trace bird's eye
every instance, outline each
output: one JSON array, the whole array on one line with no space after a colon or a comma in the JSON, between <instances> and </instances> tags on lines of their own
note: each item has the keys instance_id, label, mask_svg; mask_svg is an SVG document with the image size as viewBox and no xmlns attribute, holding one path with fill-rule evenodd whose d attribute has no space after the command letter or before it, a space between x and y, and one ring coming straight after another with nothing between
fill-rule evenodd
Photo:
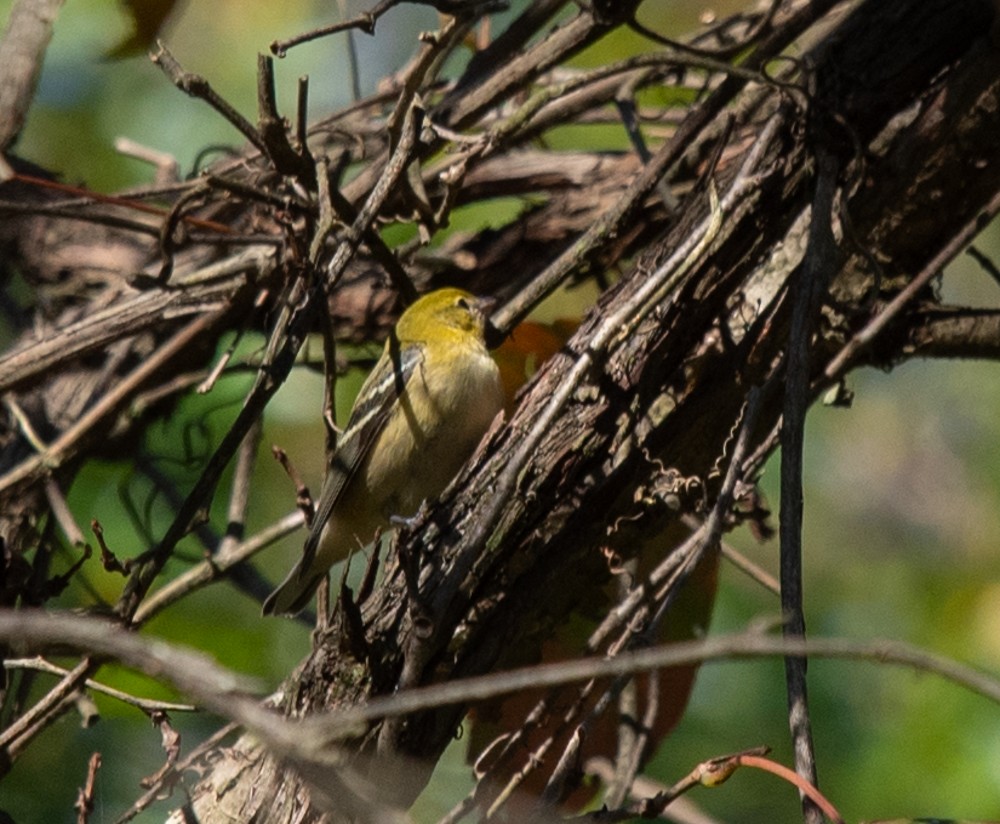
<instances>
[{"instance_id":1,"label":"bird's eye","mask_svg":"<svg viewBox=\"0 0 1000 824\"><path fill-rule=\"evenodd\" d=\"M460 297L455 304L459 307L466 310L470 310L471 308L469 303L467 299L463 297Z\"/></svg>"}]
</instances>

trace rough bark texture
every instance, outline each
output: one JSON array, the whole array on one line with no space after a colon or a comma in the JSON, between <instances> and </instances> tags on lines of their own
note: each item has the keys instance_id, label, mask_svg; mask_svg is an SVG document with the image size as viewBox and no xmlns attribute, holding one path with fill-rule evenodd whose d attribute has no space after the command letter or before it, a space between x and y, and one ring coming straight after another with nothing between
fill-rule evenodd
<instances>
[{"instance_id":1,"label":"rough bark texture","mask_svg":"<svg viewBox=\"0 0 1000 824\"><path fill-rule=\"evenodd\" d=\"M431 225L433 207L501 193L544 192L545 200L509 226L446 247L444 260L400 256L418 284L451 281L511 297L573 243L579 244L567 272L577 277L631 259L566 347L537 374L510 421L496 429L447 495L401 535L381 586L354 612L346 607L284 689L280 705L292 717L353 705L400 689L492 671L510 662L509 651L537 644L607 577L606 549L630 558L647 537L712 508L750 389L763 392L752 444L767 450L780 413L782 353L788 336L788 288L803 268L817 148L835 155L839 169L836 232L842 260L813 340L814 397L844 374L825 371L844 346L996 203L1000 187L1000 52L988 36L996 16L991 3L974 0L867 0L826 31L829 2L782 4L743 65L758 67L805 33L815 44L798 64L773 63L768 72L782 84L747 84L744 75L728 75L695 105L649 163L661 162L681 205L665 211L631 156L545 156L524 146L537 124L511 125L496 108L514 92L627 18L628 9L581 12L547 37L547 54L500 36L444 97L426 93L427 123L457 129L494 128L488 150L432 163L400 183L383 211L414 212ZM67 485L80 460L100 454L101 445L136 436L143 420L123 417L136 394L201 365L223 329L257 320L252 303L265 289L272 303L315 300L349 235L334 236L315 258L287 232L283 247L177 246L171 284L214 264L218 276L175 287L130 280L133 272L160 266L155 242L133 231L109 226L98 250L73 222L29 214L0 228L6 256L38 290L55 290L65 278L91 285L36 321L48 327L0 360L0 383L50 444L97 404L107 403L100 423L70 440L54 461L25 466L30 450L8 407L0 440L0 508L8 569L0 603L33 596L17 575L46 507L44 478ZM304 757L294 769L278 762L250 735L213 753L189 806L199 821L302 821L380 816L411 801L468 708L451 707L375 724L337 750L353 764L322 774ZM890 365L915 354L996 356L1000 350L996 313L970 313L941 306L928 286L846 365ZM390 95L314 128L312 155L360 150L342 137L350 132L373 161L342 190L341 218L351 223L390 157L384 118L398 97ZM391 316L390 298L369 288L380 255L371 245L353 258L331 296L339 333L367 334ZM247 232L282 234L290 221L307 238L318 226L312 209L244 199L207 188L196 215ZM266 192L286 192L273 157L213 171ZM192 335L155 374L136 375L151 353L185 327ZM641 194L605 238L584 235L637 189ZM558 111L561 118L595 111L624 83ZM660 69L636 68L622 75L636 85L667 82L667 62ZM430 156L444 138L426 130L412 159ZM135 376L135 388L107 400L128 374ZM279 359L268 380L280 381L290 365ZM643 293L665 270L675 274L660 288ZM393 771L388 755L405 757L407 767Z\"/></svg>"}]
</instances>

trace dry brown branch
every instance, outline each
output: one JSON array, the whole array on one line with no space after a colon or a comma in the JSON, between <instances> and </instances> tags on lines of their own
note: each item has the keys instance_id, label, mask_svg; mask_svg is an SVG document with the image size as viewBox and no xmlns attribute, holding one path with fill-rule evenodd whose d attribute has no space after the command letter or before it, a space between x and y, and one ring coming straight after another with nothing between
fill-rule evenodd
<instances>
[{"instance_id":1,"label":"dry brown branch","mask_svg":"<svg viewBox=\"0 0 1000 824\"><path fill-rule=\"evenodd\" d=\"M64 0L47 0L40 2L21 0L13 5L0 47L0 110L4 115L0 131L0 155L7 151L19 134L33 98L45 51L51 38L54 23ZM7 175L0 175L0 179L6 179ZM7 163L0 159L5 168Z\"/></svg>"},{"instance_id":2,"label":"dry brown branch","mask_svg":"<svg viewBox=\"0 0 1000 824\"><path fill-rule=\"evenodd\" d=\"M166 712L189 712L195 709L192 705L166 701L161 701L134 696L90 679L84 682L87 688L115 698L125 703L130 704L145 712L150 713L155 711ZM4 661L4 667L9 670L18 668L31 669L64 677L70 675L68 671L49 662L39 656L29 659L8 659Z\"/></svg>"},{"instance_id":3,"label":"dry brown branch","mask_svg":"<svg viewBox=\"0 0 1000 824\"><path fill-rule=\"evenodd\" d=\"M58 647L113 658L139 671L165 679L203 707L254 730L290 753L313 751L348 736L368 721L406 715L426 709L476 701L534 686L552 686L685 665L694 662L788 655L889 663L937 675L1000 705L1000 677L902 642L885 640L859 641L835 638L789 639L751 631L625 653L613 658L590 658L531 667L417 688L392 696L384 696L362 707L348 707L319 716L291 721L249 699L255 689L253 680L219 666L202 654L159 641L153 643L100 619L51 615L37 610L0 611L0 639L24 651L41 652Z\"/></svg>"},{"instance_id":4,"label":"dry brown branch","mask_svg":"<svg viewBox=\"0 0 1000 824\"><path fill-rule=\"evenodd\" d=\"M100 753L95 752L89 761L86 781L84 786L80 789L77 802L75 806L78 813L77 824L86 824L94 807L94 795L97 773L101 765L102 759Z\"/></svg>"}]
</instances>

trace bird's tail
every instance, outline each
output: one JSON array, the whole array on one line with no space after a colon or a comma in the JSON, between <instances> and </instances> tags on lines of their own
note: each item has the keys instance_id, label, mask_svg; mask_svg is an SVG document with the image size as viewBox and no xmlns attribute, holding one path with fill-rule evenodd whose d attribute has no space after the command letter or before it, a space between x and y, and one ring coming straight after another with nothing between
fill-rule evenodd
<instances>
[{"instance_id":1,"label":"bird's tail","mask_svg":"<svg viewBox=\"0 0 1000 824\"><path fill-rule=\"evenodd\" d=\"M283 582L264 601L262 610L264 615L293 615L305 608L318 586L323 575L305 576L300 564L296 564Z\"/></svg>"}]
</instances>

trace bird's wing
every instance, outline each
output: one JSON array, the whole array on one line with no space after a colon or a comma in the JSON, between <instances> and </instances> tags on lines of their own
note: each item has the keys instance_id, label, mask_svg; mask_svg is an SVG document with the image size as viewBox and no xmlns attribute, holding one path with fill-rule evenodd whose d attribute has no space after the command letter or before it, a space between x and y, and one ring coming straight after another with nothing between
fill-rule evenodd
<instances>
[{"instance_id":1,"label":"bird's wing","mask_svg":"<svg viewBox=\"0 0 1000 824\"><path fill-rule=\"evenodd\" d=\"M300 578L310 570L324 526L329 519L338 501L363 464L422 359L421 349L417 346L400 347L394 335L387 343L385 352L363 384L351 413L345 433L337 447L326 475L299 567Z\"/></svg>"}]
</instances>

